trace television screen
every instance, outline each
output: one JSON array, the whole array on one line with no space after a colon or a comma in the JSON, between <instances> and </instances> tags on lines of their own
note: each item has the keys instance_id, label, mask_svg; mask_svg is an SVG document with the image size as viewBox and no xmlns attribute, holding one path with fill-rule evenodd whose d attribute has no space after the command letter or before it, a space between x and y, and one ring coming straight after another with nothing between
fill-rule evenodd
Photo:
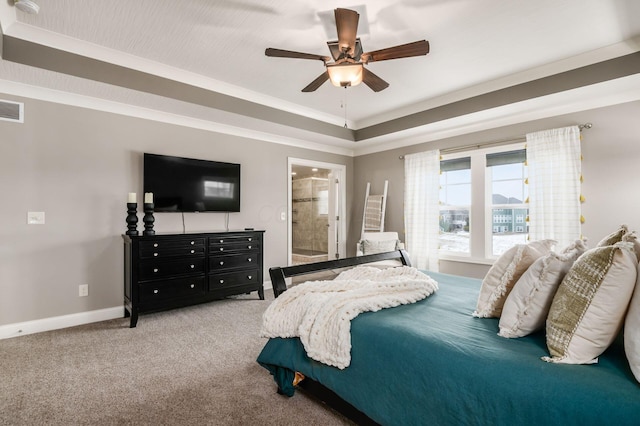
<instances>
[{"instance_id":1,"label":"television screen","mask_svg":"<svg viewBox=\"0 0 640 426\"><path fill-rule=\"evenodd\" d=\"M240 164L220 162L144 153L144 193L153 192L154 200L154 211L159 212L240 212Z\"/></svg>"}]
</instances>

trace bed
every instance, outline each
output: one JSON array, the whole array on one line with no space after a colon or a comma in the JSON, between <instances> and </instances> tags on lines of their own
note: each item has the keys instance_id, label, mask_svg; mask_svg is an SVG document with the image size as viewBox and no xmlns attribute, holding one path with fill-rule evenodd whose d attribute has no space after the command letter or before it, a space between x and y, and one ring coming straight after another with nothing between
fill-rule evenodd
<instances>
[{"instance_id":1,"label":"bed","mask_svg":"<svg viewBox=\"0 0 640 426\"><path fill-rule=\"evenodd\" d=\"M311 360L297 338L273 338L268 340L257 361L273 375L279 393L291 395L295 392L292 382L296 371L306 377L298 386L309 391L361 424L406 425L428 424L441 425L520 425L543 424L590 425L637 425L640 418L640 388L629 368L621 341L617 341L603 354L596 365L573 365L546 363L540 357L548 354L543 332L516 339L508 339L498 336L498 320L472 317L482 281L446 274L426 272L440 284L437 292L419 302L359 315L351 323L351 365L342 370ZM276 296L284 290L284 278L334 270L352 265L394 258L404 265L411 264L405 251L388 253L286 268L273 268L272 279Z\"/></svg>"}]
</instances>

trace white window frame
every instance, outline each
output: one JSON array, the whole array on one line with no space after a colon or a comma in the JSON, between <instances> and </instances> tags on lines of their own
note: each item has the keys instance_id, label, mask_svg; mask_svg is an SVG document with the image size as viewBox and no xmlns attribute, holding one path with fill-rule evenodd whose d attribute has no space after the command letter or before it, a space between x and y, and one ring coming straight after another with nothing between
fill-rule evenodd
<instances>
[{"instance_id":1,"label":"white window frame","mask_svg":"<svg viewBox=\"0 0 640 426\"><path fill-rule=\"evenodd\" d=\"M487 172L486 161L486 155L494 153L525 149L525 143L519 143L474 149L442 155L441 161L465 157L471 157L471 198L469 223L470 237L470 253L451 252L446 250L440 250L439 255L442 260L486 264L492 264L498 256L492 254L493 221L492 202L492 183Z\"/></svg>"}]
</instances>

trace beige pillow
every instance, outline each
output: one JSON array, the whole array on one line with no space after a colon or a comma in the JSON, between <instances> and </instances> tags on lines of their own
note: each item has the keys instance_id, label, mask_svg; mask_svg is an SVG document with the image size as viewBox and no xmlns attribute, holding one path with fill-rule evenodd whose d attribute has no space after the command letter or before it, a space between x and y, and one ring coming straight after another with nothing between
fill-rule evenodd
<instances>
[{"instance_id":1,"label":"beige pillow","mask_svg":"<svg viewBox=\"0 0 640 426\"><path fill-rule=\"evenodd\" d=\"M637 381L640 382L640 281L640 270L638 270L638 277L636 281L635 289L626 316L624 326L624 343L625 353L630 367Z\"/></svg>"},{"instance_id":2,"label":"beige pillow","mask_svg":"<svg viewBox=\"0 0 640 426\"><path fill-rule=\"evenodd\" d=\"M516 283L505 301L499 323L499 335L508 338L523 337L543 328L554 296L562 280L577 258L585 252L587 248L582 240L577 240L558 253L552 252L539 258L533 263Z\"/></svg>"},{"instance_id":3,"label":"beige pillow","mask_svg":"<svg viewBox=\"0 0 640 426\"><path fill-rule=\"evenodd\" d=\"M362 240L362 251L364 255L387 252L396 251L397 247L398 240Z\"/></svg>"},{"instance_id":4,"label":"beige pillow","mask_svg":"<svg viewBox=\"0 0 640 426\"><path fill-rule=\"evenodd\" d=\"M596 244L596 247L609 246L621 241L623 236L629 232L627 225L623 224L620 228L612 233L605 237Z\"/></svg>"},{"instance_id":5,"label":"beige pillow","mask_svg":"<svg viewBox=\"0 0 640 426\"><path fill-rule=\"evenodd\" d=\"M560 285L551 306L546 325L546 341L551 357L543 357L544 361L572 364L584 364L597 362L597 358L613 341L620 330L634 289L637 277L637 259L631 242L622 241L610 246L597 247L586 252L576 261Z\"/></svg>"},{"instance_id":6,"label":"beige pillow","mask_svg":"<svg viewBox=\"0 0 640 426\"><path fill-rule=\"evenodd\" d=\"M490 269L484 279L482 283L476 309L473 313L473 316L486 318L500 317L504 303L513 286L527 269L540 257L547 254L556 242L555 240L547 239L532 242L528 244L519 244L514 246L501 255Z\"/></svg>"},{"instance_id":7,"label":"beige pillow","mask_svg":"<svg viewBox=\"0 0 640 426\"><path fill-rule=\"evenodd\" d=\"M612 245L617 242L624 241L628 241L633 243L636 256L640 261L640 241L638 241L635 231L629 231L627 225L622 224L619 229L605 237L597 243L596 247Z\"/></svg>"}]
</instances>

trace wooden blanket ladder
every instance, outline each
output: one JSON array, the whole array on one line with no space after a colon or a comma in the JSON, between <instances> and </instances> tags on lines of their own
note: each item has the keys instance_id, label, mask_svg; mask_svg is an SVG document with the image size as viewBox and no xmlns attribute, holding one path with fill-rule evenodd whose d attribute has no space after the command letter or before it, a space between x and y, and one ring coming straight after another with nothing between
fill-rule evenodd
<instances>
[{"instance_id":1,"label":"wooden blanket ladder","mask_svg":"<svg viewBox=\"0 0 640 426\"><path fill-rule=\"evenodd\" d=\"M385 180L384 185L384 190L382 195L374 195L370 194L371 187L371 183L367 181L363 216L361 238L363 238L365 232L384 232L384 225L388 187L388 180Z\"/></svg>"}]
</instances>

